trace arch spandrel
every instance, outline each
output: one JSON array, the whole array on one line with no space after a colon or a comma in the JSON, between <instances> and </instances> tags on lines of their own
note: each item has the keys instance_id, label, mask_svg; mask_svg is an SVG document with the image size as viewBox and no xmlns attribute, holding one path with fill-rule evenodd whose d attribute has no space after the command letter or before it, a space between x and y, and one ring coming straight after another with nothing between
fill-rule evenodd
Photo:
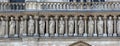
<instances>
[{"instance_id":1,"label":"arch spandrel","mask_svg":"<svg viewBox=\"0 0 120 46\"><path fill-rule=\"evenodd\" d=\"M77 41L79 42L76 42L68 46L91 46L91 45L82 41Z\"/></svg>"}]
</instances>

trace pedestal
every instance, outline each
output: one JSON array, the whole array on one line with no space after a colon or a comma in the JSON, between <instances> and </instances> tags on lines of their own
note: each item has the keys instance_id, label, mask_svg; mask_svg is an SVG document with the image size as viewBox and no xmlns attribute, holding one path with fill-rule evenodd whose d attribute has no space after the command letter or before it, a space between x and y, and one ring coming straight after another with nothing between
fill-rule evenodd
<instances>
[{"instance_id":1,"label":"pedestal","mask_svg":"<svg viewBox=\"0 0 120 46\"><path fill-rule=\"evenodd\" d=\"M83 37L87 37L88 35L89 34L85 33L84 32Z\"/></svg>"},{"instance_id":2,"label":"pedestal","mask_svg":"<svg viewBox=\"0 0 120 46\"><path fill-rule=\"evenodd\" d=\"M78 36L78 34L76 33L74 33L74 36Z\"/></svg>"},{"instance_id":3,"label":"pedestal","mask_svg":"<svg viewBox=\"0 0 120 46\"><path fill-rule=\"evenodd\" d=\"M45 37L49 37L49 34L47 33L46 32Z\"/></svg>"},{"instance_id":4,"label":"pedestal","mask_svg":"<svg viewBox=\"0 0 120 46\"><path fill-rule=\"evenodd\" d=\"M103 37L107 37L107 34L103 34Z\"/></svg>"},{"instance_id":5,"label":"pedestal","mask_svg":"<svg viewBox=\"0 0 120 46\"><path fill-rule=\"evenodd\" d=\"M58 37L58 33L57 34L56 32L55 37Z\"/></svg>"},{"instance_id":6,"label":"pedestal","mask_svg":"<svg viewBox=\"0 0 120 46\"><path fill-rule=\"evenodd\" d=\"M118 35L115 33L112 35L115 37Z\"/></svg>"},{"instance_id":7,"label":"pedestal","mask_svg":"<svg viewBox=\"0 0 120 46\"><path fill-rule=\"evenodd\" d=\"M99 36L97 34L93 34L94 38L95 37Z\"/></svg>"}]
</instances>

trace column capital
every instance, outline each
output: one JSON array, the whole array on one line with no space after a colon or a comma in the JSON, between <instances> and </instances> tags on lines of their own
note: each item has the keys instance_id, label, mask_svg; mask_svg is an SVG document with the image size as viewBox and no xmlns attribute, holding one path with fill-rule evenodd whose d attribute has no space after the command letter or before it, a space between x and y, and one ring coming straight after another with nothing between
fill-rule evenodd
<instances>
[{"instance_id":1,"label":"column capital","mask_svg":"<svg viewBox=\"0 0 120 46\"><path fill-rule=\"evenodd\" d=\"M94 17L95 21L97 18L96 14Z\"/></svg>"},{"instance_id":2,"label":"column capital","mask_svg":"<svg viewBox=\"0 0 120 46\"><path fill-rule=\"evenodd\" d=\"M84 16L85 21L87 18L87 16Z\"/></svg>"},{"instance_id":3,"label":"column capital","mask_svg":"<svg viewBox=\"0 0 120 46\"><path fill-rule=\"evenodd\" d=\"M22 17L25 19L27 19L29 17L26 15Z\"/></svg>"},{"instance_id":4,"label":"column capital","mask_svg":"<svg viewBox=\"0 0 120 46\"><path fill-rule=\"evenodd\" d=\"M5 20L9 20L9 17L7 16L5 16Z\"/></svg>"},{"instance_id":5,"label":"column capital","mask_svg":"<svg viewBox=\"0 0 120 46\"><path fill-rule=\"evenodd\" d=\"M106 20L107 18L107 16L105 16L102 18Z\"/></svg>"},{"instance_id":6,"label":"column capital","mask_svg":"<svg viewBox=\"0 0 120 46\"><path fill-rule=\"evenodd\" d=\"M39 16L34 16L35 19L39 19Z\"/></svg>"},{"instance_id":7,"label":"column capital","mask_svg":"<svg viewBox=\"0 0 120 46\"><path fill-rule=\"evenodd\" d=\"M66 19L68 19L68 16L63 17Z\"/></svg>"},{"instance_id":8,"label":"column capital","mask_svg":"<svg viewBox=\"0 0 120 46\"><path fill-rule=\"evenodd\" d=\"M47 16L45 16L45 19L49 19L49 17Z\"/></svg>"},{"instance_id":9,"label":"column capital","mask_svg":"<svg viewBox=\"0 0 120 46\"><path fill-rule=\"evenodd\" d=\"M60 17L56 16L55 15L55 19L58 19Z\"/></svg>"},{"instance_id":10,"label":"column capital","mask_svg":"<svg viewBox=\"0 0 120 46\"><path fill-rule=\"evenodd\" d=\"M116 20L117 18L117 16L112 16L114 17L112 18Z\"/></svg>"},{"instance_id":11,"label":"column capital","mask_svg":"<svg viewBox=\"0 0 120 46\"><path fill-rule=\"evenodd\" d=\"M78 17L76 16L74 16L74 18L76 21Z\"/></svg>"},{"instance_id":12,"label":"column capital","mask_svg":"<svg viewBox=\"0 0 120 46\"><path fill-rule=\"evenodd\" d=\"M19 17L17 16L15 16L15 20L19 20Z\"/></svg>"}]
</instances>

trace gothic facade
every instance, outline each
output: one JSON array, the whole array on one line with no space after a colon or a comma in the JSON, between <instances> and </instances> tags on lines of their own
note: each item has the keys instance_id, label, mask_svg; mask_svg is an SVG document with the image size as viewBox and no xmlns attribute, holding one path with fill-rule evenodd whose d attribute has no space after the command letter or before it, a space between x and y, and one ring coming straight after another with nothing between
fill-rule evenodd
<instances>
[{"instance_id":1,"label":"gothic facade","mask_svg":"<svg viewBox=\"0 0 120 46\"><path fill-rule=\"evenodd\" d=\"M20 1L14 0L1 0L0 3L0 46L120 46L120 39L119 41L120 33L120 2L115 1L111 0L52 0L54 1L48 0L18 0Z\"/></svg>"}]
</instances>

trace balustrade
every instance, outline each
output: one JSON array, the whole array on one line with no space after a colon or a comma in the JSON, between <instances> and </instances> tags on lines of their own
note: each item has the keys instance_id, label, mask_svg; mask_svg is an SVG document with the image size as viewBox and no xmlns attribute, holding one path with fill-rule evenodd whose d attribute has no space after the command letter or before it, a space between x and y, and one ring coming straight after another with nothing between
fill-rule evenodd
<instances>
[{"instance_id":1,"label":"balustrade","mask_svg":"<svg viewBox=\"0 0 120 46\"><path fill-rule=\"evenodd\" d=\"M28 2L24 3L0 3L0 11L7 11L11 10L9 11L14 10L12 11L17 10L25 10L29 11L34 10L32 11L36 10L34 11L45 10L119 10L120 6L120 3L118 2Z\"/></svg>"}]
</instances>

